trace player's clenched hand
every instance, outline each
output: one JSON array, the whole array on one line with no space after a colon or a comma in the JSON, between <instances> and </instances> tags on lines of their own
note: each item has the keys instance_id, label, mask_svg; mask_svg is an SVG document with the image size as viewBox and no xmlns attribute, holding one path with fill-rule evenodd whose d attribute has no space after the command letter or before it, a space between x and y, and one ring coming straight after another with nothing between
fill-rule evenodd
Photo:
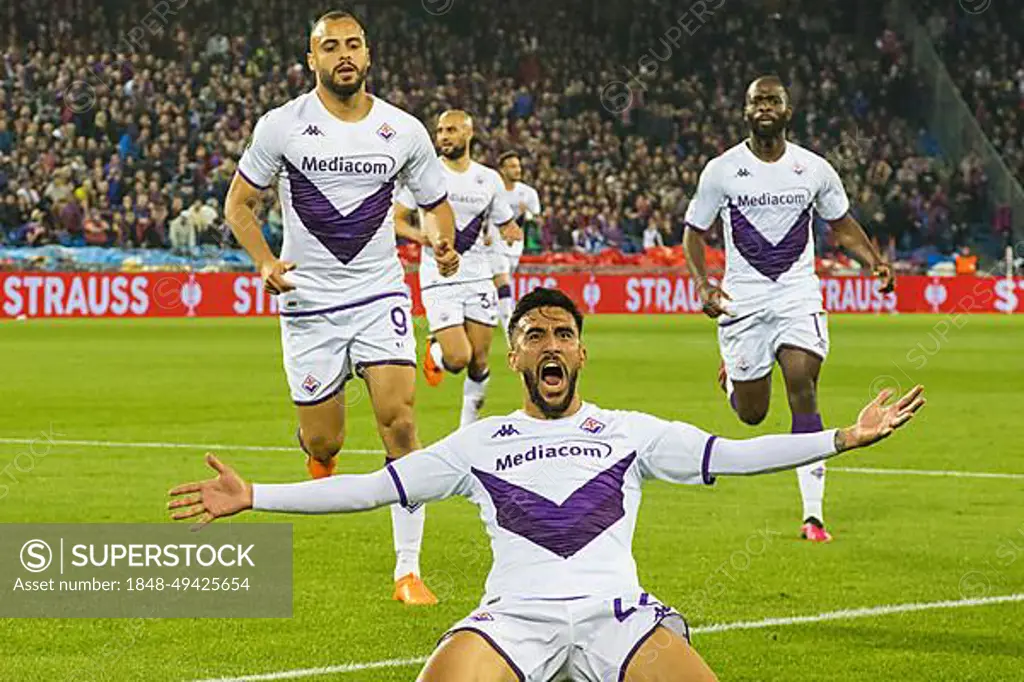
<instances>
[{"instance_id":1,"label":"player's clenched hand","mask_svg":"<svg viewBox=\"0 0 1024 682\"><path fill-rule=\"evenodd\" d=\"M731 298L721 287L712 285L709 283L705 283L700 286L699 291L700 296L703 306L703 312L711 318L714 319L723 314L732 315L724 307L724 300L731 300Z\"/></svg>"},{"instance_id":2,"label":"player's clenched hand","mask_svg":"<svg viewBox=\"0 0 1024 682\"><path fill-rule=\"evenodd\" d=\"M437 264L439 272L443 277L449 277L453 275L458 271L460 258L457 252L447 239L441 239L433 248L435 260Z\"/></svg>"},{"instance_id":3,"label":"player's clenched hand","mask_svg":"<svg viewBox=\"0 0 1024 682\"><path fill-rule=\"evenodd\" d=\"M838 449L842 450L870 445L887 437L910 420L918 410L927 403L923 395L924 385L917 385L892 404L886 404L895 392L890 389L885 389L861 411L855 425L839 431L837 438Z\"/></svg>"},{"instance_id":4,"label":"player's clenched hand","mask_svg":"<svg viewBox=\"0 0 1024 682\"><path fill-rule=\"evenodd\" d=\"M881 293L888 293L894 291L895 281L895 277L891 265L885 262L879 262L873 269L873 273L882 283Z\"/></svg>"},{"instance_id":5,"label":"player's clenched hand","mask_svg":"<svg viewBox=\"0 0 1024 682\"><path fill-rule=\"evenodd\" d=\"M288 282L284 277L285 273L292 271L296 268L295 263L280 260L275 258L260 265L260 275L266 292L275 295L289 291L294 290L295 286Z\"/></svg>"},{"instance_id":6,"label":"player's clenched hand","mask_svg":"<svg viewBox=\"0 0 1024 682\"><path fill-rule=\"evenodd\" d=\"M172 489L168 494L174 498L168 504L168 508L182 510L171 513L172 519L179 520L201 516L195 528L202 527L217 518L231 516L252 507L252 486L241 479L233 469L222 463L211 453L206 454L206 463L219 474L216 478L205 481L185 484Z\"/></svg>"},{"instance_id":7,"label":"player's clenched hand","mask_svg":"<svg viewBox=\"0 0 1024 682\"><path fill-rule=\"evenodd\" d=\"M509 222L499 228L503 238L510 247L517 241L522 240L524 237L522 229L515 222Z\"/></svg>"}]
</instances>

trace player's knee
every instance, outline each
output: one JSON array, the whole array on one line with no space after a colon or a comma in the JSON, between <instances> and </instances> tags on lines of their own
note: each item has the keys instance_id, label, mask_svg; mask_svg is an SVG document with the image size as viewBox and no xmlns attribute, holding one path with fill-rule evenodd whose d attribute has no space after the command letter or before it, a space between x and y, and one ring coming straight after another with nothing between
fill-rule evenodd
<instances>
[{"instance_id":1,"label":"player's knee","mask_svg":"<svg viewBox=\"0 0 1024 682\"><path fill-rule=\"evenodd\" d=\"M343 435L339 434L335 436L313 435L308 437L304 434L302 438L304 447L307 453L315 459L322 461L328 460L336 455L341 450L343 443Z\"/></svg>"},{"instance_id":2,"label":"player's knee","mask_svg":"<svg viewBox=\"0 0 1024 682\"><path fill-rule=\"evenodd\" d=\"M460 372L469 365L473 357L470 349L464 349L446 350L443 354L443 359L445 367L449 372L456 373Z\"/></svg>"},{"instance_id":3,"label":"player's knee","mask_svg":"<svg viewBox=\"0 0 1024 682\"><path fill-rule=\"evenodd\" d=\"M766 418L768 410L767 406L755 405L745 405L741 402L737 408L737 414L742 422L748 425L758 425Z\"/></svg>"}]
</instances>

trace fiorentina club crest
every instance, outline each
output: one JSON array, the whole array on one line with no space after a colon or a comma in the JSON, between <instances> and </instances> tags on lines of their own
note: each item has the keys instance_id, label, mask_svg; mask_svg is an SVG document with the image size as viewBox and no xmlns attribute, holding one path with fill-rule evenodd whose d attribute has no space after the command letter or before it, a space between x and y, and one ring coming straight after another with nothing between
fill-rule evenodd
<instances>
[{"instance_id":1,"label":"fiorentina club crest","mask_svg":"<svg viewBox=\"0 0 1024 682\"><path fill-rule=\"evenodd\" d=\"M802 175L805 169L803 166L798 163L796 163L793 167L793 172L798 175Z\"/></svg>"},{"instance_id":2,"label":"fiorentina club crest","mask_svg":"<svg viewBox=\"0 0 1024 682\"><path fill-rule=\"evenodd\" d=\"M311 395L315 394L322 384L319 380L309 373L305 378L302 384L302 388Z\"/></svg>"},{"instance_id":3,"label":"fiorentina club crest","mask_svg":"<svg viewBox=\"0 0 1024 682\"><path fill-rule=\"evenodd\" d=\"M396 131L390 126L386 123L384 123L378 128L377 132L378 136L387 142L390 142L392 138L396 135Z\"/></svg>"},{"instance_id":4,"label":"fiorentina club crest","mask_svg":"<svg viewBox=\"0 0 1024 682\"><path fill-rule=\"evenodd\" d=\"M588 417L580 426L581 429L595 435L603 431L606 425L592 417Z\"/></svg>"}]
</instances>

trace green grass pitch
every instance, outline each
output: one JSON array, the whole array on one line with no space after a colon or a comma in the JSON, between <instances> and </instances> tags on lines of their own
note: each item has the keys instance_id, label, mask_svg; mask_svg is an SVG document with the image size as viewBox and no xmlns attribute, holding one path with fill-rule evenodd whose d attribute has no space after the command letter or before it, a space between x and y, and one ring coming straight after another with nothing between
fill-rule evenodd
<instances>
[{"instance_id":1,"label":"green grass pitch","mask_svg":"<svg viewBox=\"0 0 1024 682\"><path fill-rule=\"evenodd\" d=\"M798 541L799 499L794 473L720 480L713 489L648 484L633 547L644 587L685 614L694 627L880 606L1024 593L1024 517L1021 480L830 472L825 511L836 542L816 547ZM294 617L290 620L0 620L0 680L191 680L424 656L445 628L471 611L480 597L490 553L472 505L457 499L428 507L423 570L444 601L436 608L414 610L390 601L393 561L388 510L346 517L272 517L294 525ZM0 439L0 468L27 449L10 439L31 438L52 427L61 440L292 446L296 420L284 384L275 319L156 321L36 321L0 323ZM930 404L909 429L873 449L840 457L831 466L1023 473L1024 449L1020 425L1024 384L1024 317L968 316L951 323L941 316L833 316L831 323L832 355L824 367L820 399L826 425L846 425L877 386L925 383ZM724 680L1024 680L1024 602L1015 602L698 634L694 644ZM688 421L729 438L789 429L789 416L778 374L770 417L756 430L737 422L716 385L717 347L711 322L691 316L589 318L585 336L591 358L580 385L585 398L607 407L633 408ZM165 522L166 490L173 484L206 476L201 450L87 446L58 443L0 499L0 522ZM448 377L439 389L418 386L419 433L427 443L457 426L461 381ZM299 452L226 451L223 457L245 476L268 482L305 478ZM496 338L487 414L511 412L520 402L519 381L504 368L504 343ZM380 448L360 383L351 386L347 449ZM418 668L405 666L321 675L314 680L412 680ZM341 471L368 471L380 465L380 455L348 455L342 458ZM254 513L240 522L272 520Z\"/></svg>"}]
</instances>

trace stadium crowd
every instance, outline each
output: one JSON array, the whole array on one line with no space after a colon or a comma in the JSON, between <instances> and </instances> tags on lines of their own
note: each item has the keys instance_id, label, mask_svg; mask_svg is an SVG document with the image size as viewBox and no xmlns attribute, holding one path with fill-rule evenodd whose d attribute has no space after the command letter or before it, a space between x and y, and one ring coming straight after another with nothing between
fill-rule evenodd
<instances>
[{"instance_id":1,"label":"stadium crowd","mask_svg":"<svg viewBox=\"0 0 1024 682\"><path fill-rule=\"evenodd\" d=\"M877 0L855 3L719 1L702 3L704 14L653 0L608 3L476 0L424 3L353 6L368 27L373 59L369 88L428 123L444 108L463 107L475 116L479 160L492 163L503 150L515 149L522 153L526 180L539 190L544 211L528 240L531 250L599 251L612 246L627 252L681 242L684 212L705 162L745 136L741 99L748 81L758 73L777 71L789 85L795 108L791 139L828 157L839 168L859 218L889 252L953 251L985 217L984 176L974 158L950 166L921 126L917 82L899 38L884 28ZM119 0L20 0L0 12L0 239L10 244L122 245L191 250L198 244L230 244L219 211L246 140L260 114L309 88L313 80L305 67L308 25L325 7L311 0L239 0L225 13L214 0L164 0L151 7ZM270 194L265 233L273 244L281 238L281 215Z\"/></svg>"},{"instance_id":2,"label":"stadium crowd","mask_svg":"<svg viewBox=\"0 0 1024 682\"><path fill-rule=\"evenodd\" d=\"M974 115L1017 179L1024 183L1024 47L1024 22L1024 7L1018 3L975 3L975 12L964 11L973 6L942 0L933 0L920 8L921 17L932 39L939 49L946 67Z\"/></svg>"}]
</instances>

